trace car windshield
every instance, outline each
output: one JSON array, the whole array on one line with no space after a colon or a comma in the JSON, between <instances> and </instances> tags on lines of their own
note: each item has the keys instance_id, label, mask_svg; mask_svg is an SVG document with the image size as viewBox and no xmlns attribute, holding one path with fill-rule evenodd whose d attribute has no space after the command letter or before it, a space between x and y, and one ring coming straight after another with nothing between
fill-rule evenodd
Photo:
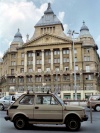
<instances>
[{"instance_id":1,"label":"car windshield","mask_svg":"<svg viewBox=\"0 0 100 133\"><path fill-rule=\"evenodd\" d=\"M61 98L57 95L55 95L55 96L62 105L64 105L64 103Z\"/></svg>"}]
</instances>

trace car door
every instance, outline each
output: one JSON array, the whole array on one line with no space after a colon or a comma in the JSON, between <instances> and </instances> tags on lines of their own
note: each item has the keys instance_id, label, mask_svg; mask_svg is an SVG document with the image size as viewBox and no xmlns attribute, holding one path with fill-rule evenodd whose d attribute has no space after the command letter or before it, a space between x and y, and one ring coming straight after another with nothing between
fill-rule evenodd
<instances>
[{"instance_id":1,"label":"car door","mask_svg":"<svg viewBox=\"0 0 100 133\"><path fill-rule=\"evenodd\" d=\"M33 111L34 107L34 95L26 95L20 100L19 105L17 109L17 113L19 111L27 116L30 120L33 119L33 113L34 109Z\"/></svg>"},{"instance_id":2,"label":"car door","mask_svg":"<svg viewBox=\"0 0 100 133\"><path fill-rule=\"evenodd\" d=\"M36 102L34 109L34 118L36 121L51 122L57 122L55 121L59 122L57 121L61 122L63 118L62 110L63 110L62 106L57 100L54 96L50 95L37 95Z\"/></svg>"}]
</instances>

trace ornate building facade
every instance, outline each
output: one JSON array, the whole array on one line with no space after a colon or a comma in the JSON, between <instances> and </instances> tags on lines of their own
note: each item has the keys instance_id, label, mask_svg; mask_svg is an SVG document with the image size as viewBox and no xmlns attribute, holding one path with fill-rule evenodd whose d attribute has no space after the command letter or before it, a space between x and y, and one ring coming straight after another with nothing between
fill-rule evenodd
<instances>
[{"instance_id":1,"label":"ornate building facade","mask_svg":"<svg viewBox=\"0 0 100 133\"><path fill-rule=\"evenodd\" d=\"M58 91L61 95L61 99L74 99L75 92L74 87L74 81L75 79L74 74L76 75L76 79L77 99L86 99L90 95L99 93L100 89L100 58L97 52L98 48L93 38L90 33L88 28L84 21L80 31L79 35L76 39L72 39L72 35L65 35L63 25L56 16L51 8L50 2L44 14L35 26L35 30L33 35L29 40L29 36L27 34L27 39L25 43L23 41L22 36L19 29L15 35L10 47L7 51L3 56L2 60L0 62L0 91L7 94L19 93L23 93L29 90L36 92L45 92L49 90L53 92ZM75 72L74 69L74 60L75 62ZM73 42L74 44L74 51L73 48Z\"/></svg>"}]
</instances>

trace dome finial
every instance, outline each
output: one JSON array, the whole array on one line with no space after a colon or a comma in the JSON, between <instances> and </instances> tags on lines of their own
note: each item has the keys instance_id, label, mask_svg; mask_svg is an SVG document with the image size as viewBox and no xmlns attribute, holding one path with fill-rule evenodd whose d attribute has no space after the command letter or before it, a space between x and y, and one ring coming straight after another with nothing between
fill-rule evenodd
<instances>
[{"instance_id":1,"label":"dome finial","mask_svg":"<svg viewBox=\"0 0 100 133\"><path fill-rule=\"evenodd\" d=\"M20 32L20 29L18 27L18 32Z\"/></svg>"},{"instance_id":2,"label":"dome finial","mask_svg":"<svg viewBox=\"0 0 100 133\"><path fill-rule=\"evenodd\" d=\"M85 25L85 21L83 19L83 25Z\"/></svg>"},{"instance_id":3,"label":"dome finial","mask_svg":"<svg viewBox=\"0 0 100 133\"><path fill-rule=\"evenodd\" d=\"M48 5L47 10L43 13L46 14L54 14L51 8L51 4L49 2Z\"/></svg>"},{"instance_id":4,"label":"dome finial","mask_svg":"<svg viewBox=\"0 0 100 133\"><path fill-rule=\"evenodd\" d=\"M49 2L48 4L48 8L46 9L50 9L51 8L51 4Z\"/></svg>"}]
</instances>

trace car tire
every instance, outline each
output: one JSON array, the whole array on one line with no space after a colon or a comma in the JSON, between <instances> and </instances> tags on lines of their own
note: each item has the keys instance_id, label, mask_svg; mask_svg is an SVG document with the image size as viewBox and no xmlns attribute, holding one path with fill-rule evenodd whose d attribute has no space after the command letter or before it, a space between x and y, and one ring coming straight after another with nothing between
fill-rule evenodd
<instances>
[{"instance_id":1,"label":"car tire","mask_svg":"<svg viewBox=\"0 0 100 133\"><path fill-rule=\"evenodd\" d=\"M27 121L25 117L21 116L17 116L14 120L14 125L16 129L21 130L26 128L27 126Z\"/></svg>"},{"instance_id":2,"label":"car tire","mask_svg":"<svg viewBox=\"0 0 100 133\"><path fill-rule=\"evenodd\" d=\"M3 111L4 109L4 105L2 104L0 104L0 111Z\"/></svg>"},{"instance_id":3,"label":"car tire","mask_svg":"<svg viewBox=\"0 0 100 133\"><path fill-rule=\"evenodd\" d=\"M80 129L81 123L79 119L80 118L78 118L74 116L71 116L67 118L66 122L66 126L68 130L72 131L76 131Z\"/></svg>"},{"instance_id":4,"label":"car tire","mask_svg":"<svg viewBox=\"0 0 100 133\"><path fill-rule=\"evenodd\" d=\"M95 107L95 111L100 112L100 105L96 105Z\"/></svg>"}]
</instances>

